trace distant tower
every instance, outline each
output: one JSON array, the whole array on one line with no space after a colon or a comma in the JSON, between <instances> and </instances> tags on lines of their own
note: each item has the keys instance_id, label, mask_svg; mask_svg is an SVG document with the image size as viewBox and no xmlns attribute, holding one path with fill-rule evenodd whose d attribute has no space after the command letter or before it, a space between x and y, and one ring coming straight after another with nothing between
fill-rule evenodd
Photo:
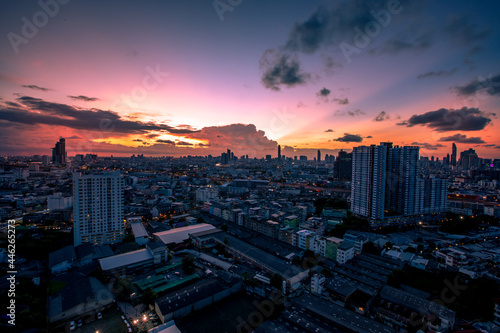
<instances>
[{"instance_id":1,"label":"distant tower","mask_svg":"<svg viewBox=\"0 0 500 333\"><path fill-rule=\"evenodd\" d=\"M59 143L58 141L53 149L52 147L52 162L53 164L64 165L66 164L66 162L65 139L64 138L60 138Z\"/></svg>"},{"instance_id":2,"label":"distant tower","mask_svg":"<svg viewBox=\"0 0 500 333\"><path fill-rule=\"evenodd\" d=\"M278 161L281 161L281 147L282 146L278 145Z\"/></svg>"},{"instance_id":3,"label":"distant tower","mask_svg":"<svg viewBox=\"0 0 500 333\"><path fill-rule=\"evenodd\" d=\"M454 142L452 146L451 163L449 163L453 166L456 166L457 164L457 147L455 143Z\"/></svg>"},{"instance_id":4,"label":"distant tower","mask_svg":"<svg viewBox=\"0 0 500 333\"><path fill-rule=\"evenodd\" d=\"M320 162L321 160L321 153L319 149L317 151L317 162Z\"/></svg>"}]
</instances>

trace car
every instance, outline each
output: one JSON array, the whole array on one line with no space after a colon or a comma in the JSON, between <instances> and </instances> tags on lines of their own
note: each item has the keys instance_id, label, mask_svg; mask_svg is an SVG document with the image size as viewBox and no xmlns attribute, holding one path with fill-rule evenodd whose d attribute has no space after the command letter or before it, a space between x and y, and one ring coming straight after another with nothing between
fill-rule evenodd
<instances>
[{"instance_id":1,"label":"car","mask_svg":"<svg viewBox=\"0 0 500 333\"><path fill-rule=\"evenodd\" d=\"M73 321L71 321L69 325L70 332L71 331L73 331L76 327L75 322Z\"/></svg>"},{"instance_id":2,"label":"car","mask_svg":"<svg viewBox=\"0 0 500 333\"><path fill-rule=\"evenodd\" d=\"M83 324L82 319L79 319L77 325L79 327L81 327Z\"/></svg>"},{"instance_id":3,"label":"car","mask_svg":"<svg viewBox=\"0 0 500 333\"><path fill-rule=\"evenodd\" d=\"M132 329L130 327L127 329L128 333L131 333L132 331Z\"/></svg>"},{"instance_id":4,"label":"car","mask_svg":"<svg viewBox=\"0 0 500 333\"><path fill-rule=\"evenodd\" d=\"M102 319L102 315L99 311L97 314L97 318L100 319Z\"/></svg>"},{"instance_id":5,"label":"car","mask_svg":"<svg viewBox=\"0 0 500 333\"><path fill-rule=\"evenodd\" d=\"M121 319L124 320L125 320L125 318L122 314Z\"/></svg>"}]
</instances>

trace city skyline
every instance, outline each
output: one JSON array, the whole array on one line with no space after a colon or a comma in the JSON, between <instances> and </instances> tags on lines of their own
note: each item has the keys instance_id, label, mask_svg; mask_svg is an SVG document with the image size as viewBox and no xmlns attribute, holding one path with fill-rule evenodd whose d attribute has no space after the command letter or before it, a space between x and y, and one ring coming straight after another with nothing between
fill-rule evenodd
<instances>
[{"instance_id":1,"label":"city skyline","mask_svg":"<svg viewBox=\"0 0 500 333\"><path fill-rule=\"evenodd\" d=\"M219 155L229 148L236 156L263 157L270 154L275 157L281 144L281 155L289 157L304 155L312 159L320 149L323 157L356 147L390 141L402 146L420 146L420 155L443 157L452 152L452 144L456 144L458 153L473 147L481 158L498 158L500 138L496 117L500 106L499 96L500 68L496 61L500 36L494 27L499 5L492 1L477 3L444 1L439 3L402 1L346 2L288 2L285 12L283 5L244 1L217 7L218 2L174 3L94 3L44 1L25 4L12 3L5 5L0 53L0 115L2 155L48 155L60 137L65 138L67 155L95 153L101 156L142 154L149 156Z\"/></svg>"}]
</instances>

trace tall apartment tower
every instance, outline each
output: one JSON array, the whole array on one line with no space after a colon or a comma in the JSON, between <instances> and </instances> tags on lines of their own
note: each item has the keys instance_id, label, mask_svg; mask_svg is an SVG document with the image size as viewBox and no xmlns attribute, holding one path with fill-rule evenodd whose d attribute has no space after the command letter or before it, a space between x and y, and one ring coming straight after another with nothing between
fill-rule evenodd
<instances>
[{"instance_id":1,"label":"tall apartment tower","mask_svg":"<svg viewBox=\"0 0 500 333\"><path fill-rule=\"evenodd\" d=\"M353 213L373 219L380 219L384 217L386 176L387 146L383 145L379 146L371 145L373 146L362 146L353 148L351 195L351 209Z\"/></svg>"},{"instance_id":2,"label":"tall apartment tower","mask_svg":"<svg viewBox=\"0 0 500 333\"><path fill-rule=\"evenodd\" d=\"M58 141L53 149L52 147L52 162L53 164L64 165L66 164L66 162L65 139L64 138L60 138L59 143Z\"/></svg>"},{"instance_id":3,"label":"tall apartment tower","mask_svg":"<svg viewBox=\"0 0 500 333\"><path fill-rule=\"evenodd\" d=\"M89 174L73 173L73 193L74 245L76 246L88 241L93 244L108 244L122 241L124 234L124 180L118 171L113 173Z\"/></svg>"},{"instance_id":4,"label":"tall apartment tower","mask_svg":"<svg viewBox=\"0 0 500 333\"><path fill-rule=\"evenodd\" d=\"M278 161L281 161L281 145L278 145Z\"/></svg>"},{"instance_id":5,"label":"tall apartment tower","mask_svg":"<svg viewBox=\"0 0 500 333\"><path fill-rule=\"evenodd\" d=\"M348 153L344 151L341 149L338 154L338 156L334 161L334 169L333 171L335 180L336 179L351 180L352 174L352 153Z\"/></svg>"},{"instance_id":6,"label":"tall apartment tower","mask_svg":"<svg viewBox=\"0 0 500 333\"><path fill-rule=\"evenodd\" d=\"M353 213L366 217L373 221L383 220L388 215L409 215L418 213L415 198L417 191L417 171L419 151L417 147L393 147L392 143L382 143L378 145L354 147L352 155L351 209Z\"/></svg>"},{"instance_id":7,"label":"tall apartment tower","mask_svg":"<svg viewBox=\"0 0 500 333\"><path fill-rule=\"evenodd\" d=\"M455 143L453 143L452 146L452 151L450 164L453 166L456 166L457 164L457 147Z\"/></svg>"},{"instance_id":8,"label":"tall apartment tower","mask_svg":"<svg viewBox=\"0 0 500 333\"><path fill-rule=\"evenodd\" d=\"M414 146L396 147L392 147L388 150L387 181L388 188L386 192L386 211L400 215L411 215L419 213L415 203L417 187L417 173L419 154L419 148Z\"/></svg>"}]
</instances>

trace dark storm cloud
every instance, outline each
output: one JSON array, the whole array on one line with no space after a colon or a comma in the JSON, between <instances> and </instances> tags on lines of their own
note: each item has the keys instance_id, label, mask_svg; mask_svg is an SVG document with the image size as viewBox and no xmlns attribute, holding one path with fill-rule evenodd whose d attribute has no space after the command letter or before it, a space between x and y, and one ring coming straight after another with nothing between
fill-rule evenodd
<instances>
[{"instance_id":1,"label":"dark storm cloud","mask_svg":"<svg viewBox=\"0 0 500 333\"><path fill-rule=\"evenodd\" d=\"M442 108L434 111L430 111L420 115L412 115L409 119L397 124L409 127L417 125L426 126L437 131L476 131L484 129L492 120L488 115L476 108L470 108L464 107L459 110Z\"/></svg>"},{"instance_id":2,"label":"dark storm cloud","mask_svg":"<svg viewBox=\"0 0 500 333\"><path fill-rule=\"evenodd\" d=\"M425 143L413 142L412 141L411 145L416 146L418 146L423 149L430 150L437 150L438 148L445 147L444 145L440 144L432 144L424 142Z\"/></svg>"},{"instance_id":3,"label":"dark storm cloud","mask_svg":"<svg viewBox=\"0 0 500 333\"><path fill-rule=\"evenodd\" d=\"M426 78L439 77L444 77L449 76L455 73L457 70L458 69L454 68L448 71L443 70L435 71L430 71L423 74L418 75L417 78L418 79Z\"/></svg>"},{"instance_id":4,"label":"dark storm cloud","mask_svg":"<svg viewBox=\"0 0 500 333\"><path fill-rule=\"evenodd\" d=\"M91 102L101 100L98 98L94 97L90 97L82 95L75 96L69 95L67 97L71 98L71 99L83 101L87 102Z\"/></svg>"},{"instance_id":5,"label":"dark storm cloud","mask_svg":"<svg viewBox=\"0 0 500 333\"><path fill-rule=\"evenodd\" d=\"M369 2L359 1L336 1L329 7L322 5L317 8L305 21L295 23L290 32L288 40L285 44L285 50L304 52L303 53L310 54L325 46L338 44L344 41L351 41L354 34L353 28L357 27L364 28L367 23L374 21L374 18L370 12L385 9L387 2L386 0L377 0Z\"/></svg>"},{"instance_id":6,"label":"dark storm cloud","mask_svg":"<svg viewBox=\"0 0 500 333\"><path fill-rule=\"evenodd\" d=\"M343 136L333 140L335 141L342 142L362 142L363 139L361 135L355 134L344 133L344 136Z\"/></svg>"},{"instance_id":7,"label":"dark storm cloud","mask_svg":"<svg viewBox=\"0 0 500 333\"><path fill-rule=\"evenodd\" d=\"M459 96L472 96L478 93L485 93L492 96L500 96L500 74L493 76L491 75L486 79L482 77L476 78L470 81L469 83L462 86L455 86L454 89Z\"/></svg>"},{"instance_id":8,"label":"dark storm cloud","mask_svg":"<svg viewBox=\"0 0 500 333\"><path fill-rule=\"evenodd\" d=\"M450 36L451 40L458 44L466 45L480 41L488 37L492 33L488 30L479 30L477 24L470 22L468 17L465 16L459 17L454 16L449 19L445 28L446 33Z\"/></svg>"},{"instance_id":9,"label":"dark storm cloud","mask_svg":"<svg viewBox=\"0 0 500 333\"><path fill-rule=\"evenodd\" d=\"M486 143L479 137L471 137L467 138L467 136L462 134L456 134L454 135L440 138L439 141L446 142L466 143L475 143L477 144L482 143Z\"/></svg>"},{"instance_id":10,"label":"dark storm cloud","mask_svg":"<svg viewBox=\"0 0 500 333\"><path fill-rule=\"evenodd\" d=\"M297 58L289 54L274 50L267 50L262 57L260 61L260 66L263 73L261 81L265 87L272 90L279 91L281 86L285 86L289 88L304 84L310 79L310 74L302 71L301 66Z\"/></svg>"},{"instance_id":11,"label":"dark storm cloud","mask_svg":"<svg viewBox=\"0 0 500 333\"><path fill-rule=\"evenodd\" d=\"M45 92L53 90L51 89L42 87L35 85L21 85L21 87L28 88L34 90L41 91Z\"/></svg>"},{"instance_id":12,"label":"dark storm cloud","mask_svg":"<svg viewBox=\"0 0 500 333\"><path fill-rule=\"evenodd\" d=\"M61 126L81 130L126 133L146 133L150 131L159 131L182 134L196 132L191 130L176 128L165 124L161 124L150 122L131 121L121 118L119 114L113 111L108 111L97 109L81 109L65 104L48 102L41 99L27 96L23 96L16 99L23 106L17 107L4 103L0 103L0 119L11 123L15 123L27 125L44 125Z\"/></svg>"}]
</instances>

